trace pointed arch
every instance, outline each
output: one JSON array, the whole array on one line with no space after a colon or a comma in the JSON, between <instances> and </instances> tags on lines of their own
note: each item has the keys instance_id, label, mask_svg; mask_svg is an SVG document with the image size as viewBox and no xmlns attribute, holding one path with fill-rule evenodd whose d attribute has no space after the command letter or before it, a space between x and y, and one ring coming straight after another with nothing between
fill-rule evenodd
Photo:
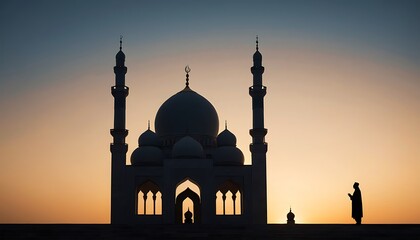
<instances>
[{"instance_id":1,"label":"pointed arch","mask_svg":"<svg viewBox=\"0 0 420 240\"><path fill-rule=\"evenodd\" d=\"M183 213L184 215L183 204L184 200L189 199L193 202L193 214L194 223L200 223L201 221L201 209L200 196L189 188L188 188L182 192L176 197L175 206L175 215L176 217L175 222L179 224L183 223Z\"/></svg>"},{"instance_id":2,"label":"pointed arch","mask_svg":"<svg viewBox=\"0 0 420 240\"><path fill-rule=\"evenodd\" d=\"M200 186L197 182L192 179L188 177L187 177L182 180L176 185L175 198L182 192L186 189L189 188L200 196L201 196L201 190Z\"/></svg>"},{"instance_id":3,"label":"pointed arch","mask_svg":"<svg viewBox=\"0 0 420 240\"><path fill-rule=\"evenodd\" d=\"M193 223L197 223L201 222L201 190L200 185L191 178L187 177L182 180L176 185L175 194L175 222L181 224L179 223L183 223L184 214L187 209L183 209L184 201L188 199L192 201L186 201L188 202L192 202L192 209L193 217Z\"/></svg>"}]
</instances>

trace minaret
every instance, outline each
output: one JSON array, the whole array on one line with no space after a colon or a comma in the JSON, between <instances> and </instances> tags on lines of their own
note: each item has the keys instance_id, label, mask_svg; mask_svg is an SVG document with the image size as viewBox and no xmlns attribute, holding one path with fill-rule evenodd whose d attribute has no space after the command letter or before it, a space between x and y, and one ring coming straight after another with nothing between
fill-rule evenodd
<instances>
[{"instance_id":1,"label":"minaret","mask_svg":"<svg viewBox=\"0 0 420 240\"><path fill-rule=\"evenodd\" d=\"M120 191L124 189L123 182L124 170L126 163L126 153L128 149L125 139L128 134L125 124L126 114L126 97L128 96L129 88L125 84L125 75L127 71L127 67L125 67L125 55L122 51L122 37L120 37L120 49L116 56L116 66L114 67L115 79L115 86L111 87L111 92L114 98L114 128L110 131L113 138L110 148L112 156L111 175L111 223L119 223L124 220L124 203L120 201L122 199L121 195L124 194Z\"/></svg>"},{"instance_id":2,"label":"minaret","mask_svg":"<svg viewBox=\"0 0 420 240\"><path fill-rule=\"evenodd\" d=\"M258 36L257 35L256 44L256 51L253 56L253 66L250 68L253 75L253 85L249 89L249 93L252 98L253 124L253 128L249 131L252 137L252 143L250 144L250 148L252 160L252 193L253 219L253 223L258 224L267 224L267 197L266 174L266 160L267 144L265 141L265 136L268 130L264 128L264 106L263 101L266 94L266 87L262 85L262 75L264 72L264 68L262 65L262 56L259 50Z\"/></svg>"}]
</instances>

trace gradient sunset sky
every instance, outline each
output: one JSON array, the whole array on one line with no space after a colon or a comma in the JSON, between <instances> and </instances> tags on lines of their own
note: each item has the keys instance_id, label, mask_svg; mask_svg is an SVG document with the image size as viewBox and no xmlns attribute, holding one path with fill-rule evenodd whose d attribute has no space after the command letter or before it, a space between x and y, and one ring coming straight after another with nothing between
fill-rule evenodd
<instances>
[{"instance_id":1,"label":"gradient sunset sky","mask_svg":"<svg viewBox=\"0 0 420 240\"><path fill-rule=\"evenodd\" d=\"M137 138L147 127L147 121L151 120L153 129L156 112L164 101L185 87L184 66L190 65L190 87L210 101L218 112L221 131L227 119L229 129L237 136L239 148L244 152L246 164L250 164L251 99L247 88L253 84L250 69L255 48L255 36L259 35L265 70L263 80L268 89L265 101L265 124L268 129L268 219L270 223L285 223L290 206L295 214L297 223L351 223L351 203L346 193L353 193L352 184L358 180L362 192L364 211L363 223L420 223L420 1L314 1L304 0L282 1L185 1L72 1L15 1L0 2L1 49L0 60L0 223L108 223L110 214L110 157L109 144L112 140L109 130L113 125L113 99L110 88L114 83L113 68L121 34L128 70L125 83L131 88L127 100L128 158L137 146Z\"/></svg>"}]
</instances>

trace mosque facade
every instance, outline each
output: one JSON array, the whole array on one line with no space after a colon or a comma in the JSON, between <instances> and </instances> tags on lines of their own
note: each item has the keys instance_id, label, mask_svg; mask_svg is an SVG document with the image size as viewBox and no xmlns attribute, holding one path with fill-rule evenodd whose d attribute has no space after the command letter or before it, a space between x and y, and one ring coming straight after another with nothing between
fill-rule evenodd
<instances>
[{"instance_id":1,"label":"mosque facade","mask_svg":"<svg viewBox=\"0 0 420 240\"><path fill-rule=\"evenodd\" d=\"M166 100L158 110L155 119L155 132L149 128L138 138L138 146L130 155L130 164L126 164L128 148L125 137L129 134L126 125L126 99L130 90L125 84L125 75L127 71L121 40L120 49L116 56L115 77L115 85L111 89L114 100L114 126L111 132L113 139L110 148L112 156L111 161L111 224L180 224L184 223L203 224L267 224L266 160L267 144L264 140L268 130L264 127L264 97L267 92L262 80L264 69L257 39L256 51L253 56L253 65L251 69L254 84L248 89L252 100L252 114L253 124L250 133L252 140L250 146L252 165L244 165L244 156L241 150L236 147L236 136L226 128L219 133L219 120L217 112L212 103L189 87L189 70L186 66L186 82L184 88ZM191 208L186 206L186 201L190 204Z\"/></svg>"}]
</instances>

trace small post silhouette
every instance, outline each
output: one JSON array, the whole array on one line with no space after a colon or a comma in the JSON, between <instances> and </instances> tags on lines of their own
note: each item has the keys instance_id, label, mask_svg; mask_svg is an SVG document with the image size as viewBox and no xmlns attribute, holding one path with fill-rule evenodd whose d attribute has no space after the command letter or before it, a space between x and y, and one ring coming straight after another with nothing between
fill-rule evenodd
<instances>
[{"instance_id":1,"label":"small post silhouette","mask_svg":"<svg viewBox=\"0 0 420 240\"><path fill-rule=\"evenodd\" d=\"M287 215L287 224L291 225L295 224L295 219L294 221L295 215L291 210L291 206L290 209L290 210L288 214Z\"/></svg>"}]
</instances>

